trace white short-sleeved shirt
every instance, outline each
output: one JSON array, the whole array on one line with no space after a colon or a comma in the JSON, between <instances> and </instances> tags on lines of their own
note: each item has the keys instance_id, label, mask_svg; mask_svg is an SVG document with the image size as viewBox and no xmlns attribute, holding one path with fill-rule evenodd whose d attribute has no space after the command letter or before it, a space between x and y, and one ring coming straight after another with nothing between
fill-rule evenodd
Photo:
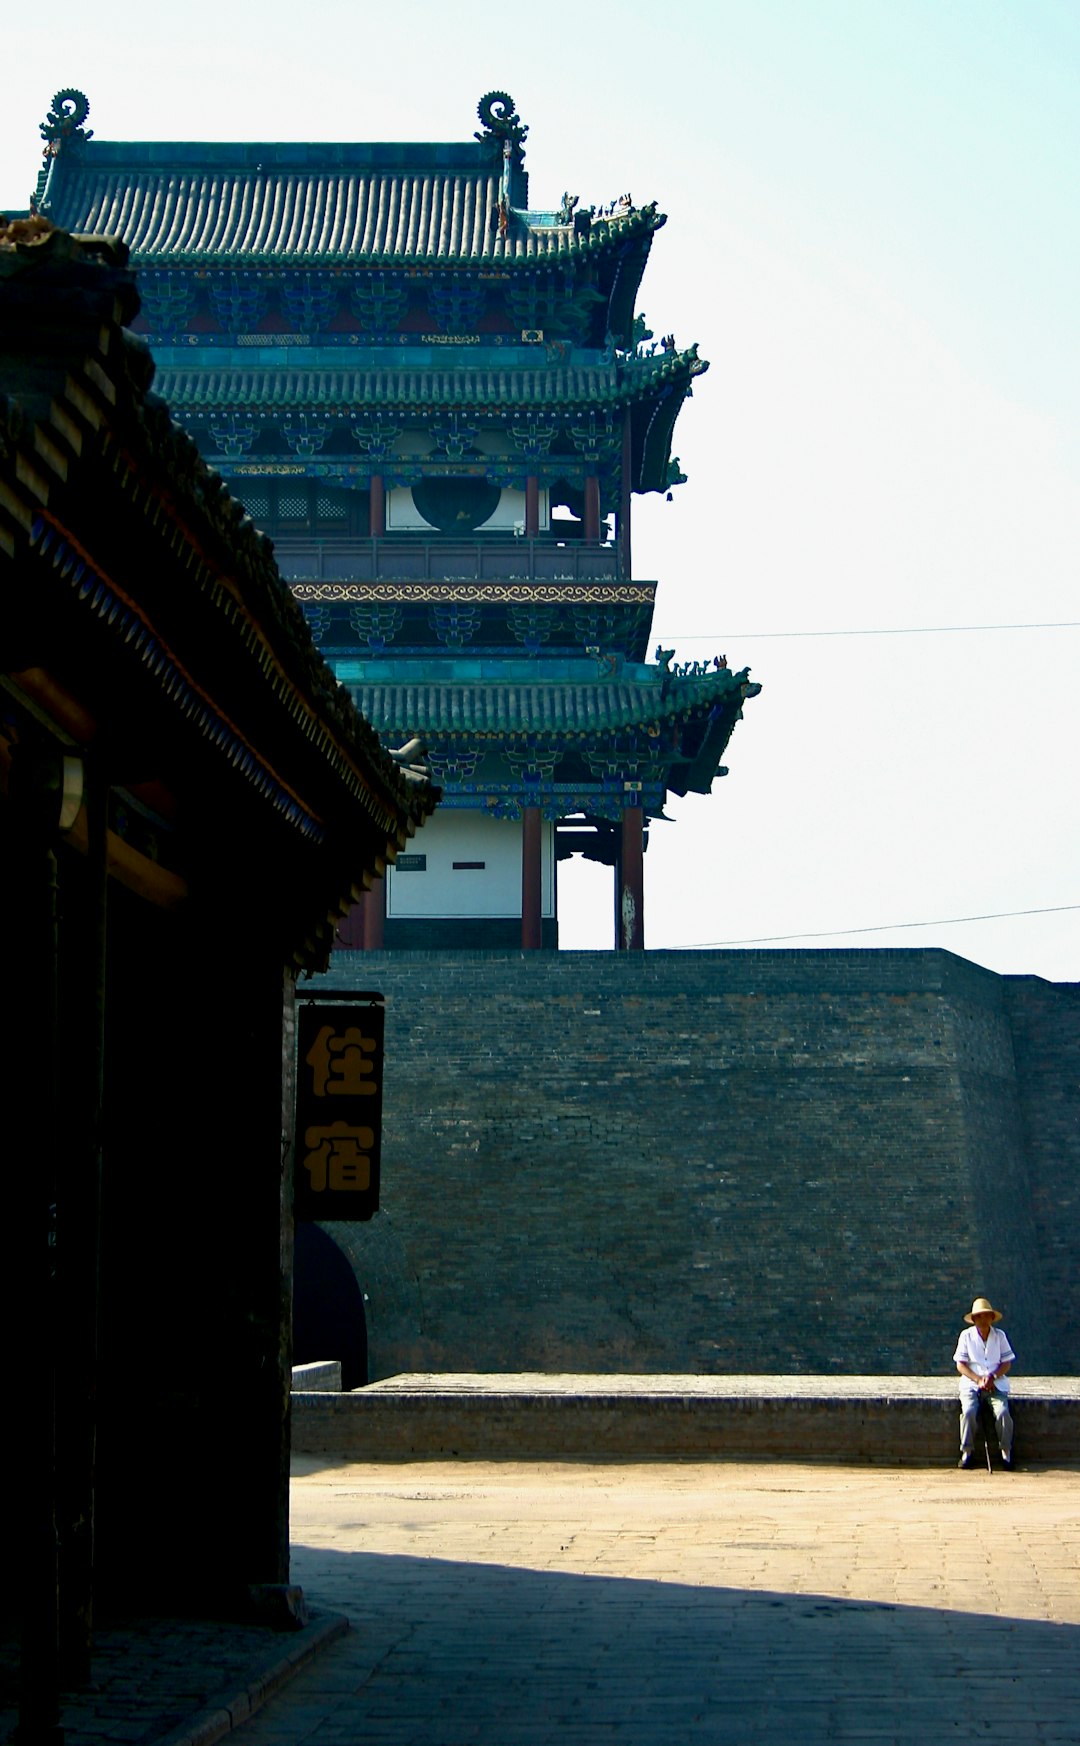
<instances>
[{"instance_id":1,"label":"white short-sleeved shirt","mask_svg":"<svg viewBox=\"0 0 1080 1746\"><path fill-rule=\"evenodd\" d=\"M954 1354L954 1363L964 1362L979 1376L988 1376L1003 1362L1014 1361L1015 1355L1003 1330L997 1325L990 1327L985 1344L976 1327L972 1325L965 1328L960 1334ZM1009 1393L1009 1379L1005 1376L998 1378L995 1387L1002 1393ZM961 1392L976 1388L970 1379L961 1375L959 1379Z\"/></svg>"}]
</instances>

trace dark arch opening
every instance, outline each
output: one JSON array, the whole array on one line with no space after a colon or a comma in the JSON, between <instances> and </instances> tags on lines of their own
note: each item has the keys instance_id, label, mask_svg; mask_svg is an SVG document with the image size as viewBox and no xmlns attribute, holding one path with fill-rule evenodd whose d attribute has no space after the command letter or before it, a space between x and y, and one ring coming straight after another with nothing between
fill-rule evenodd
<instances>
[{"instance_id":1,"label":"dark arch opening","mask_svg":"<svg viewBox=\"0 0 1080 1746\"><path fill-rule=\"evenodd\" d=\"M363 1294L350 1263L335 1241L317 1224L303 1222L296 1225L293 1324L293 1363L299 1364L338 1359L341 1364L343 1390L350 1390L367 1384L367 1336Z\"/></svg>"}]
</instances>

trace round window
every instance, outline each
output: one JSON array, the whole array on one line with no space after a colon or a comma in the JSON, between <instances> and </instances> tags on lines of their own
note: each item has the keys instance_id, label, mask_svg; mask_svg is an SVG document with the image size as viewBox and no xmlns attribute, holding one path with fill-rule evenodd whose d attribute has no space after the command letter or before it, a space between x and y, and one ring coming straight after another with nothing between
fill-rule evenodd
<instances>
[{"instance_id":1,"label":"round window","mask_svg":"<svg viewBox=\"0 0 1080 1746\"><path fill-rule=\"evenodd\" d=\"M479 529L495 512L501 496L501 488L482 479L428 478L412 487L413 501L418 512L429 524L440 531L466 533Z\"/></svg>"}]
</instances>

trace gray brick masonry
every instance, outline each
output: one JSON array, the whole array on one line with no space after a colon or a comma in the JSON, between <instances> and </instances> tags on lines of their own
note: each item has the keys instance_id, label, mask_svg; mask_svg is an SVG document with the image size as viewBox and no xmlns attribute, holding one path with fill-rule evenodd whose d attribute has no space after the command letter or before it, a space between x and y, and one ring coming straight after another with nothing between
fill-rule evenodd
<instances>
[{"instance_id":1,"label":"gray brick masonry","mask_svg":"<svg viewBox=\"0 0 1080 1746\"><path fill-rule=\"evenodd\" d=\"M600 1459L634 1460L729 1458L893 1464L900 1466L955 1465L958 1443L957 1383L943 1378L722 1376L438 1376L402 1376L343 1395L293 1394L293 1446L296 1453L330 1455L354 1461L465 1458L529 1460ZM1075 1464L1080 1446L1080 1379L1027 1377L1013 1389L1014 1452L1021 1464Z\"/></svg>"},{"instance_id":2,"label":"gray brick masonry","mask_svg":"<svg viewBox=\"0 0 1080 1746\"><path fill-rule=\"evenodd\" d=\"M977 1291L1003 1303L1009 1333L1028 1374L1071 1371L1053 1335L1076 1305L1080 1255L1080 990L1028 978L1004 979L939 950L618 953L491 952L342 954L317 987L380 988L388 998L382 1210L369 1225L331 1226L368 1296L371 1378L407 1371L946 1374L962 1312Z\"/></svg>"}]
</instances>

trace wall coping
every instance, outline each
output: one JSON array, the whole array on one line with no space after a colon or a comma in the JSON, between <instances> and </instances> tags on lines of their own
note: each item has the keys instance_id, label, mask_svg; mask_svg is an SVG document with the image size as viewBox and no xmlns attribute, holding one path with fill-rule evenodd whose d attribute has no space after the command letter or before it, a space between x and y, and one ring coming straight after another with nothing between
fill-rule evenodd
<instances>
[{"instance_id":1,"label":"wall coping","mask_svg":"<svg viewBox=\"0 0 1080 1746\"><path fill-rule=\"evenodd\" d=\"M403 1373L368 1385L352 1392L357 1396L416 1395L482 1395L494 1398L558 1395L597 1398L703 1398L728 1400L752 1397L773 1400L872 1400L891 1399L952 1400L958 1398L958 1378L872 1375L824 1375L730 1374L720 1375L643 1373L626 1375L516 1373ZM1080 1377L1037 1377L1020 1375L1012 1378L1012 1398L1019 1402L1027 1399L1080 1401Z\"/></svg>"}]
</instances>

